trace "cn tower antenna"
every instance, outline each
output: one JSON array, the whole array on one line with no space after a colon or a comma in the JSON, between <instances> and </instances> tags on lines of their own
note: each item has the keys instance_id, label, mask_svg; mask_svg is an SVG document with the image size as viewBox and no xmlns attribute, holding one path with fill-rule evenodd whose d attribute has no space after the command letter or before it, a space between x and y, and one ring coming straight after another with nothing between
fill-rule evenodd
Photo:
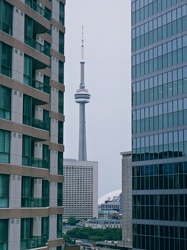
<instances>
[{"instance_id":1,"label":"cn tower antenna","mask_svg":"<svg viewBox=\"0 0 187 250\"><path fill-rule=\"evenodd\" d=\"M84 39L83 34L84 36L83 24L82 26L82 36L81 49L81 60L83 63L84 59Z\"/></svg>"}]
</instances>

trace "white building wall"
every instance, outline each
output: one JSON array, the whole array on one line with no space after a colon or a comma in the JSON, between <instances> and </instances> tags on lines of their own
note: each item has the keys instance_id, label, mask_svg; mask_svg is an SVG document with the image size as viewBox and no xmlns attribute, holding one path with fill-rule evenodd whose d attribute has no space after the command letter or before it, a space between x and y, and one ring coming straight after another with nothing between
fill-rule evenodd
<instances>
[{"instance_id":1,"label":"white building wall","mask_svg":"<svg viewBox=\"0 0 187 250\"><path fill-rule=\"evenodd\" d=\"M15 175L10 175L9 193L9 207L12 208L20 208L21 206L21 176Z\"/></svg>"},{"instance_id":2,"label":"white building wall","mask_svg":"<svg viewBox=\"0 0 187 250\"><path fill-rule=\"evenodd\" d=\"M24 53L17 49L18 48L13 48L12 55L12 78L16 80L16 81L23 82L23 78L24 62Z\"/></svg>"},{"instance_id":3,"label":"white building wall","mask_svg":"<svg viewBox=\"0 0 187 250\"><path fill-rule=\"evenodd\" d=\"M20 219L10 219L9 222L9 234L8 249L20 250L20 223L21 225Z\"/></svg>"},{"instance_id":4,"label":"white building wall","mask_svg":"<svg viewBox=\"0 0 187 250\"><path fill-rule=\"evenodd\" d=\"M51 45L52 49L56 50L54 51L59 51L59 30L54 26L53 25L51 31L52 29L52 44Z\"/></svg>"},{"instance_id":5,"label":"white building wall","mask_svg":"<svg viewBox=\"0 0 187 250\"><path fill-rule=\"evenodd\" d=\"M35 217L33 220L33 236L41 236L41 217Z\"/></svg>"},{"instance_id":6,"label":"white building wall","mask_svg":"<svg viewBox=\"0 0 187 250\"><path fill-rule=\"evenodd\" d=\"M52 0L53 5L52 12L52 18L53 18L57 21L59 21L59 1L57 0Z\"/></svg>"},{"instance_id":7,"label":"white building wall","mask_svg":"<svg viewBox=\"0 0 187 250\"><path fill-rule=\"evenodd\" d=\"M13 37L20 41L24 42L24 14L23 12L15 7L14 6L13 13Z\"/></svg>"},{"instance_id":8,"label":"white building wall","mask_svg":"<svg viewBox=\"0 0 187 250\"><path fill-rule=\"evenodd\" d=\"M58 96L58 90L57 89L52 87L51 90L51 111L58 112L58 98L59 94Z\"/></svg>"},{"instance_id":9,"label":"white building wall","mask_svg":"<svg viewBox=\"0 0 187 250\"><path fill-rule=\"evenodd\" d=\"M57 175L58 171L58 152L54 150L51 150L50 153L50 171L51 175Z\"/></svg>"},{"instance_id":10,"label":"white building wall","mask_svg":"<svg viewBox=\"0 0 187 250\"><path fill-rule=\"evenodd\" d=\"M18 123L21 124L23 119L22 117L23 111L23 94L20 92L16 90L12 89L12 93L11 98L12 98L11 109L11 118L12 122Z\"/></svg>"},{"instance_id":11,"label":"white building wall","mask_svg":"<svg viewBox=\"0 0 187 250\"><path fill-rule=\"evenodd\" d=\"M56 143L57 145L58 141L58 121L55 119L51 119L51 134L50 138L52 143Z\"/></svg>"},{"instance_id":12,"label":"white building wall","mask_svg":"<svg viewBox=\"0 0 187 250\"><path fill-rule=\"evenodd\" d=\"M58 64L59 66L58 59L53 56L51 56L51 80L53 80L57 82L58 82L58 74L59 70L57 69L59 68Z\"/></svg>"},{"instance_id":13,"label":"white building wall","mask_svg":"<svg viewBox=\"0 0 187 250\"><path fill-rule=\"evenodd\" d=\"M22 135L18 133L12 132L11 133L11 143L10 148L11 152L10 163L13 165L18 165L18 166L22 165Z\"/></svg>"},{"instance_id":14,"label":"white building wall","mask_svg":"<svg viewBox=\"0 0 187 250\"><path fill-rule=\"evenodd\" d=\"M40 159L42 159L42 151L43 153L42 144L41 143L35 142L34 145L34 157Z\"/></svg>"},{"instance_id":15,"label":"white building wall","mask_svg":"<svg viewBox=\"0 0 187 250\"><path fill-rule=\"evenodd\" d=\"M50 207L56 207L57 205L57 183L55 182L50 182Z\"/></svg>"},{"instance_id":16,"label":"white building wall","mask_svg":"<svg viewBox=\"0 0 187 250\"><path fill-rule=\"evenodd\" d=\"M51 240L56 239L57 235L57 215L50 215L49 220L50 225L49 228L49 240Z\"/></svg>"}]
</instances>

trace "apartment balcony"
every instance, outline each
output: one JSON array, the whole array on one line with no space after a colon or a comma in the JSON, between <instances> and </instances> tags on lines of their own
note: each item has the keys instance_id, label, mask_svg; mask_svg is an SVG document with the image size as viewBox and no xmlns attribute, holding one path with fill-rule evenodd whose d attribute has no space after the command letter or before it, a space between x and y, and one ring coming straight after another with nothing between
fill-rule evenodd
<instances>
[{"instance_id":1,"label":"apartment balcony","mask_svg":"<svg viewBox=\"0 0 187 250\"><path fill-rule=\"evenodd\" d=\"M23 156L22 159L22 164L25 166L29 166L37 168L49 169L49 163L45 160L40 159L38 158Z\"/></svg>"},{"instance_id":2,"label":"apartment balcony","mask_svg":"<svg viewBox=\"0 0 187 250\"><path fill-rule=\"evenodd\" d=\"M49 131L49 123L45 121L40 120L33 117L28 116L24 115L23 116L23 124L27 125L40 129L44 130Z\"/></svg>"},{"instance_id":3,"label":"apartment balcony","mask_svg":"<svg viewBox=\"0 0 187 250\"><path fill-rule=\"evenodd\" d=\"M33 249L45 246L46 243L48 239L48 236L47 235L43 235L41 236L35 236L31 238L27 239L22 239L21 242L21 248L19 249L23 250L30 249L35 248Z\"/></svg>"},{"instance_id":4,"label":"apartment balcony","mask_svg":"<svg viewBox=\"0 0 187 250\"><path fill-rule=\"evenodd\" d=\"M50 90L50 88L49 83L45 83L45 82L43 83L26 75L24 75L24 83L27 85L37 89L45 93L49 94Z\"/></svg>"},{"instance_id":5,"label":"apartment balcony","mask_svg":"<svg viewBox=\"0 0 187 250\"><path fill-rule=\"evenodd\" d=\"M38 198L29 197L25 198L22 198L21 201L21 207L48 207L49 205L49 198Z\"/></svg>"},{"instance_id":6,"label":"apartment balcony","mask_svg":"<svg viewBox=\"0 0 187 250\"><path fill-rule=\"evenodd\" d=\"M37 1L29 0L25 0L25 4L26 4L35 11L42 16L48 20L51 20L51 11L44 6L42 4L40 7L39 3L35 2Z\"/></svg>"},{"instance_id":7,"label":"apartment balcony","mask_svg":"<svg viewBox=\"0 0 187 250\"><path fill-rule=\"evenodd\" d=\"M42 53L47 56L50 56L50 47L46 46L43 45L39 43L33 39L25 35L25 43L31 47Z\"/></svg>"}]
</instances>

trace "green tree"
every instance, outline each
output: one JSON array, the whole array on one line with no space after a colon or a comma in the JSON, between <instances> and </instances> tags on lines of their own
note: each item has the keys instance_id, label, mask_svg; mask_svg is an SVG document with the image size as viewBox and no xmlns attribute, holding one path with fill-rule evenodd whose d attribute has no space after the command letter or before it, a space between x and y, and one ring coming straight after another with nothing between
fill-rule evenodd
<instances>
[{"instance_id":1,"label":"green tree","mask_svg":"<svg viewBox=\"0 0 187 250\"><path fill-rule=\"evenodd\" d=\"M69 218L68 216L67 224L72 225L72 226L76 225L77 221L75 217L74 216L70 216Z\"/></svg>"}]
</instances>

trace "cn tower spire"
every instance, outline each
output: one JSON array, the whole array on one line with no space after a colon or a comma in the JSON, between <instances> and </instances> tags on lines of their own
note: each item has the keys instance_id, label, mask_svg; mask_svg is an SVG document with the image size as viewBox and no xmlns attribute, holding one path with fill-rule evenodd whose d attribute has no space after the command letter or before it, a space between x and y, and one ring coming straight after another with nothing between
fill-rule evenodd
<instances>
[{"instance_id":1,"label":"cn tower spire","mask_svg":"<svg viewBox=\"0 0 187 250\"><path fill-rule=\"evenodd\" d=\"M80 72L80 83L79 88L76 92L75 97L75 102L79 104L79 147L78 160L81 161L87 161L87 157L86 140L86 125L85 108L85 104L88 103L89 103L90 95L87 89L85 89L84 74L84 67L85 63L84 58L84 44L83 29L83 25L82 28L82 32L81 51Z\"/></svg>"}]
</instances>

